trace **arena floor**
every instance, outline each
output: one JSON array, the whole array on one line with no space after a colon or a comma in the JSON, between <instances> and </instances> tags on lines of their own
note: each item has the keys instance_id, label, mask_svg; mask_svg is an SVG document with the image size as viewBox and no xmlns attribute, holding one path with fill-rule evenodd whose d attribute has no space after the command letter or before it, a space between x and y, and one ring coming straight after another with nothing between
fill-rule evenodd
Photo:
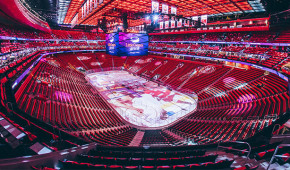
<instances>
[{"instance_id":1,"label":"arena floor","mask_svg":"<svg viewBox=\"0 0 290 170\"><path fill-rule=\"evenodd\" d=\"M196 109L198 98L196 94L192 95L191 97L173 90L172 91L163 86L158 86L158 84L137 76L132 75L125 71L117 70L119 71L110 71L91 73L86 76L90 82L115 109L125 120L137 126L154 128L168 125L169 124L188 114Z\"/></svg>"}]
</instances>

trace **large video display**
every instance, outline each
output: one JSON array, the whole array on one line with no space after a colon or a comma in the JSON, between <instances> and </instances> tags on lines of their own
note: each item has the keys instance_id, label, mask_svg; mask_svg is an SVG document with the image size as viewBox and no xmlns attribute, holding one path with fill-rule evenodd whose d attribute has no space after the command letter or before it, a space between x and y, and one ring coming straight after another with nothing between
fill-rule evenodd
<instances>
[{"instance_id":1,"label":"large video display","mask_svg":"<svg viewBox=\"0 0 290 170\"><path fill-rule=\"evenodd\" d=\"M119 43L119 34L117 33L112 33L110 34L106 34L106 53L108 54L117 56L118 55Z\"/></svg>"},{"instance_id":2,"label":"large video display","mask_svg":"<svg viewBox=\"0 0 290 170\"><path fill-rule=\"evenodd\" d=\"M118 56L135 56L148 55L148 47L149 39L147 34L128 33L118 32L120 33L115 33L107 34L106 37L106 50L107 54Z\"/></svg>"},{"instance_id":3,"label":"large video display","mask_svg":"<svg viewBox=\"0 0 290 170\"><path fill-rule=\"evenodd\" d=\"M127 33L126 33L120 32L119 35L119 52L120 56L135 56L148 55L148 41L149 43L148 35L146 34Z\"/></svg>"}]
</instances>

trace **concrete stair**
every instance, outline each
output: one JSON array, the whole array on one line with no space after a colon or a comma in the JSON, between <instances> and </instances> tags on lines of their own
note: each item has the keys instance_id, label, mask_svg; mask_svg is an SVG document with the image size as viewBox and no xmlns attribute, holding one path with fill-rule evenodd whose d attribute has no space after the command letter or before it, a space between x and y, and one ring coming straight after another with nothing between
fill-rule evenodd
<instances>
[{"instance_id":1,"label":"concrete stair","mask_svg":"<svg viewBox=\"0 0 290 170\"><path fill-rule=\"evenodd\" d=\"M288 30L289 31L282 32L280 36L275 40L275 43L289 43L290 41L290 31Z\"/></svg>"},{"instance_id":2,"label":"concrete stair","mask_svg":"<svg viewBox=\"0 0 290 170\"><path fill-rule=\"evenodd\" d=\"M186 140L184 138L168 130L163 130L163 132L175 138L176 139L178 139L180 141Z\"/></svg>"},{"instance_id":3,"label":"concrete stair","mask_svg":"<svg viewBox=\"0 0 290 170\"><path fill-rule=\"evenodd\" d=\"M138 131L134 137L133 139L128 146L139 146L143 138L145 132L141 131Z\"/></svg>"}]
</instances>

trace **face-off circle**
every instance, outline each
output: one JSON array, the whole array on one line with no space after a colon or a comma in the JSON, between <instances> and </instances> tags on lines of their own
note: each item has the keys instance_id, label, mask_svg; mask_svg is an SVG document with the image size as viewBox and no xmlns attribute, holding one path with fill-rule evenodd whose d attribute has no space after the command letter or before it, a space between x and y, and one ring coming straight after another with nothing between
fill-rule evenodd
<instances>
[{"instance_id":1,"label":"face-off circle","mask_svg":"<svg viewBox=\"0 0 290 170\"><path fill-rule=\"evenodd\" d=\"M80 59L82 61L83 60L87 60L91 59L91 57L83 56L79 56L77 57L79 61Z\"/></svg>"},{"instance_id":2,"label":"face-off circle","mask_svg":"<svg viewBox=\"0 0 290 170\"><path fill-rule=\"evenodd\" d=\"M91 66L95 66L102 65L104 63L102 62L91 62L90 64Z\"/></svg>"}]
</instances>

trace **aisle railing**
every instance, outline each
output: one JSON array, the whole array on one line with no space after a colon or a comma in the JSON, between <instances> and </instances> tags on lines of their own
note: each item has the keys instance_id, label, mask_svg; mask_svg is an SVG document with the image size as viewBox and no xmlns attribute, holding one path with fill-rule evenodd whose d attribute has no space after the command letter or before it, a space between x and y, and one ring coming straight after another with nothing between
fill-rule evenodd
<instances>
[{"instance_id":1,"label":"aisle railing","mask_svg":"<svg viewBox=\"0 0 290 170\"><path fill-rule=\"evenodd\" d=\"M219 142L217 148L217 152L219 148L230 150L236 151L238 152L247 153L247 159L245 163L243 164L246 164L249 159L249 156L251 152L251 147L249 143L248 142L236 141L229 141L225 142L222 142L224 143ZM239 144L246 145L248 146L247 150L243 149L239 149L231 147L224 146L220 146L227 143Z\"/></svg>"}]
</instances>

